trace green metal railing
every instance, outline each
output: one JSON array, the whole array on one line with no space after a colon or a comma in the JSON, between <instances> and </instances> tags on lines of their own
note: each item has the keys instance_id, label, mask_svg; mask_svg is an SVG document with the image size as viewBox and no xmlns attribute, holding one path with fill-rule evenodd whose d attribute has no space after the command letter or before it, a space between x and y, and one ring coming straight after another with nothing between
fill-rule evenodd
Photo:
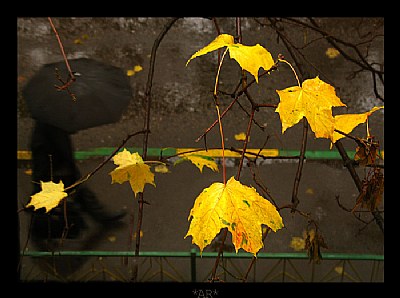
<instances>
[{"instance_id":1,"label":"green metal railing","mask_svg":"<svg viewBox=\"0 0 400 298\"><path fill-rule=\"evenodd\" d=\"M105 157L111 155L115 148L111 147L99 147L81 151L75 151L74 154L76 160L83 160L96 157ZM340 160L341 158L340 153L334 148L330 150L307 150L305 154L306 159L322 160ZM261 154L261 156L278 157L284 158L294 156L299 156L299 150L268 149L258 150L260 149L248 149L247 152ZM148 148L147 152L147 156L151 157L170 156L180 153L193 150L199 149L201 148L173 148L169 147L167 148ZM17 150L17 160L31 160L31 152L27 150ZM236 152L232 152L228 149L227 148L225 154L229 157L240 157L240 154ZM127 149L132 152L137 152L142 155L143 148L129 147ZM355 154L354 150L347 151L348 156L352 159ZM384 151L380 149L380 154L383 159ZM233 156L229 156L229 152L231 152Z\"/></svg>"},{"instance_id":2,"label":"green metal railing","mask_svg":"<svg viewBox=\"0 0 400 298\"><path fill-rule=\"evenodd\" d=\"M259 277L261 273L256 274L256 264L254 270L253 278L249 278L245 281L259 281L263 282L274 281L287 282L285 281L315 282L338 281L365 282L383 281L383 265L384 255L366 254L322 253L322 260L320 265L308 261L307 253L258 253L256 262L257 269L261 268L263 277ZM151 281L157 274L162 282L166 276L171 281L189 282L207 281L210 272L206 272L206 278L199 279L199 265L202 260L217 258L217 252L205 252L201 254L195 248L188 252L182 251L173 252L169 251L158 252L154 251L143 251L139 253L139 258L151 262L140 281ZM125 258L134 257L134 252L130 251L57 251L53 252L41 251L23 251L20 256L37 258L60 257L96 257L100 259L109 257L113 258L118 257ZM247 259L249 264L253 254L242 252L236 253L224 251L221 265L226 279L229 274L233 280L242 281L243 271L235 261ZM169 259L184 258L184 264L190 266L190 279L183 277L187 274L181 273ZM102 272L114 277L113 280L117 279L109 270L105 270L104 264L101 270L94 270L92 264L92 274ZM318 266L322 266L322 264L326 264L324 272L317 272ZM150 273L154 263L157 263L158 269ZM263 264L266 260L275 261L275 263ZM359 262L363 264L360 268L356 268ZM171 268L173 273L169 272L166 267ZM296 266L295 261L301 261ZM360 269L364 273L360 275Z\"/></svg>"}]
</instances>

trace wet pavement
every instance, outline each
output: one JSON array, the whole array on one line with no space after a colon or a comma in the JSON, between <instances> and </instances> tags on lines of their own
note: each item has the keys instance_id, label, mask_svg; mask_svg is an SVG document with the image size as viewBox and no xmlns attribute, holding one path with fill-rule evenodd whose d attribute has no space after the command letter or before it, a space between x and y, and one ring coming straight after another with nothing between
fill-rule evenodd
<instances>
[{"instance_id":1,"label":"wet pavement","mask_svg":"<svg viewBox=\"0 0 400 298\"><path fill-rule=\"evenodd\" d=\"M194 142L216 118L212 95L217 65L216 56L211 54L195 59L185 68L185 63L192 54L215 38L216 34L212 21L204 18L182 18L175 23L162 41L157 53L152 91L149 147L161 148L202 147L204 142ZM83 151L98 147L117 147L127 135L143 129L145 106L144 100L150 55L154 40L167 22L167 18L52 18L69 58L91 57L119 67L126 71L139 64L144 69L129 78L134 93L129 107L117 123L91 128L71 135L76 150ZM347 170L340 161L330 162L306 161L299 189L300 209L311 214L317 222L329 248L321 252L369 254L384 254L384 235L375 223L364 224L338 206L336 196L340 197L341 204L352 208L359 193ZM221 179L221 174L204 169L202 174L193 164L186 162L170 167L172 173L155 175L156 188L146 184L144 213L140 251L189 251L194 247L189 238L184 239L189 226L187 218L196 197L204 188ZM132 220L136 222L138 205L128 183L111 185L110 173L115 167L110 161L86 183L110 210L126 209L128 213L121 226L103 230L87 217L90 227L79 239L65 241L65 250L78 249L114 251L132 251L135 245L131 243ZM337 94L347 106L346 113L364 112L384 103L375 98L370 74L363 72L350 81L349 75L357 68L341 56L330 60L325 54L328 44L322 41L311 43L307 48L307 58L318 67L320 78L335 86ZM46 18L22 18L17 20L18 30L18 87L20 91L32 75L44 64L62 60L55 37ZM268 137L267 148L300 150L302 128L299 124L281 134L279 115L269 108L256 113L255 119L263 129L253 125L249 148L260 148ZM298 163L272 161L258 168L259 175L278 205L289 204ZM286 228L269 235L261 252L294 252L289 245L293 236L301 236L307 225L307 220L285 209L281 213ZM290 55L271 29L260 25L252 19L242 19L243 44L251 45L259 43L267 48L275 58L280 52L290 61ZM251 89L252 96L261 103L278 103L276 91L297 83L290 70L283 67ZM223 120L226 147L241 147L242 143L234 138L235 134L246 131L248 115L236 104ZM29 150L29 143L33 122L19 92L18 105L17 150ZM360 19L334 19L335 32L345 39L357 34L367 34L368 28L379 28L382 19L370 20L375 26L358 27ZM20 163L18 170L17 182L19 206L24 206L28 202L32 187L28 163ZM221 90L232 91L240 78L240 71L235 61L226 58L222 67L220 81ZM380 109L370 117L370 128L384 150L383 120L384 111ZM307 150L329 150L330 142L324 139L316 139L309 129ZM369 50L369 58L383 63L383 38L377 38ZM76 161L82 174L89 173L102 161L102 157ZM235 18L218 18L221 31L235 35ZM23 211L20 215L21 231L21 247L25 247L29 218ZM208 148L220 147L220 136L216 128L207 135ZM251 169L246 166L242 171L241 183L254 186ZM126 147L142 147L142 136L129 139ZM313 39L312 33L306 30L295 36L305 42ZM359 125L352 134L365 137L365 126ZM347 150L355 150L354 141L344 139L343 144ZM238 166L227 167L227 177L235 176ZM226 107L232 99L227 96L222 99L221 106ZM364 177L366 169L357 168L360 177ZM31 267L27 258L23 273ZM248 102L241 100L243 107L250 110ZM29 240L26 249L36 250ZM119 266L122 260L118 259L111 266ZM289 27L287 33L292 34L295 29ZM383 87L377 86L382 94Z\"/></svg>"}]
</instances>

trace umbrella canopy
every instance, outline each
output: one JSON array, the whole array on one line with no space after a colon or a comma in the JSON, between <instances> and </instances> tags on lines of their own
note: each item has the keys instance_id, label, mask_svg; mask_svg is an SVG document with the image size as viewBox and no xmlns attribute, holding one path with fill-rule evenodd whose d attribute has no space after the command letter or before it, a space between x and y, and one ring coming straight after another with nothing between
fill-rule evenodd
<instances>
[{"instance_id":1,"label":"umbrella canopy","mask_svg":"<svg viewBox=\"0 0 400 298\"><path fill-rule=\"evenodd\" d=\"M37 72L27 84L22 92L32 117L37 120L57 127L71 133L84 129L118 121L125 108L126 108L132 96L131 88L127 77L121 69L92 59L82 58L69 60L70 67L76 74L76 80L68 88L76 97L75 101L67 90L57 90L55 85L59 86L63 85L58 79L56 73L56 68L61 78L65 81L68 74L68 71L64 61L56 63L46 64Z\"/></svg>"}]
</instances>

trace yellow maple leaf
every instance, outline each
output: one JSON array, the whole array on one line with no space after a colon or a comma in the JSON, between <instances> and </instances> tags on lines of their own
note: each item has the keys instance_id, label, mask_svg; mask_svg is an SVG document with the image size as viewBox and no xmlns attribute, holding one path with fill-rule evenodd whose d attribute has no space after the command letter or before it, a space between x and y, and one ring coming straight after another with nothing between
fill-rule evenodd
<instances>
[{"instance_id":1,"label":"yellow maple leaf","mask_svg":"<svg viewBox=\"0 0 400 298\"><path fill-rule=\"evenodd\" d=\"M303 82L301 87L299 86L289 87L283 90L276 90L280 98L280 102L275 111L279 113L282 125L282 135L286 129L296 125L304 116L308 121L311 128L317 138L332 138L334 131L334 119L332 115L332 106L346 106L336 95L334 87L324 82L317 77L313 79L308 79Z\"/></svg>"},{"instance_id":2,"label":"yellow maple leaf","mask_svg":"<svg viewBox=\"0 0 400 298\"><path fill-rule=\"evenodd\" d=\"M186 62L186 66L193 59L199 56L204 55L210 52L226 46L228 49L231 58L236 60L239 64L241 68L251 73L255 78L258 84L258 73L260 66L265 70L269 70L275 63L270 53L265 48L258 44L254 46L249 46L243 45L239 43L234 43L234 37L228 34L221 34L205 47L201 49L191 56L189 60Z\"/></svg>"},{"instance_id":3,"label":"yellow maple leaf","mask_svg":"<svg viewBox=\"0 0 400 298\"><path fill-rule=\"evenodd\" d=\"M364 113L358 114L346 114L336 115L334 118L334 128L347 134L349 134L354 128L360 124L364 123L372 113L380 109L385 108L382 106L378 107L373 107L371 110ZM334 131L332 139L332 143L334 143L338 140L344 137L346 137L342 134Z\"/></svg>"},{"instance_id":4,"label":"yellow maple leaf","mask_svg":"<svg viewBox=\"0 0 400 298\"><path fill-rule=\"evenodd\" d=\"M39 192L31 196L31 201L25 206L28 207L33 206L35 210L42 208L46 208L46 213L53 209L53 208L57 207L61 200L68 195L64 190L64 185L61 180L58 184L53 182L44 182L42 181L40 182L42 190Z\"/></svg>"},{"instance_id":5,"label":"yellow maple leaf","mask_svg":"<svg viewBox=\"0 0 400 298\"><path fill-rule=\"evenodd\" d=\"M192 162L200 171L202 174L203 167L205 166L211 169L212 171L217 172L219 171L218 166L214 159L213 158L209 156L196 154L194 153L187 153L189 154L185 154L181 155L182 159L175 162L174 165L175 165L183 161L188 160Z\"/></svg>"},{"instance_id":6,"label":"yellow maple leaf","mask_svg":"<svg viewBox=\"0 0 400 298\"><path fill-rule=\"evenodd\" d=\"M150 166L146 165L140 155L136 152L131 154L125 147L124 150L120 152L113 157L114 163L119 166L110 173L112 179L112 183L118 183L122 184L124 182L129 181L132 189L136 196L137 193L142 192L146 183L153 184L151 185L155 186L154 179L154 174L150 171Z\"/></svg>"},{"instance_id":7,"label":"yellow maple leaf","mask_svg":"<svg viewBox=\"0 0 400 298\"><path fill-rule=\"evenodd\" d=\"M205 247L209 245L222 228L228 228L232 236L232 241L235 247L236 252L241 248L255 255L263 247L262 236L262 225L267 225L275 232L284 226L281 216L273 205L267 200L259 195L255 189L244 185L231 177L225 185L218 182L214 183L209 187L203 190L201 194L196 198L194 205L189 214L188 220L191 221L189 229L185 237L192 236L192 243L199 246L201 253Z\"/></svg>"}]
</instances>

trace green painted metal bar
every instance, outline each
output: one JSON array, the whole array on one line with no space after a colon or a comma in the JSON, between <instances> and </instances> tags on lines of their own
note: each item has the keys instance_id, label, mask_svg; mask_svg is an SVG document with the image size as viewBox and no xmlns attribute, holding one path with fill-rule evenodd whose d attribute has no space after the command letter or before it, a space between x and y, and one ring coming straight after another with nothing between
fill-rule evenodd
<instances>
[{"instance_id":1,"label":"green painted metal bar","mask_svg":"<svg viewBox=\"0 0 400 298\"><path fill-rule=\"evenodd\" d=\"M81 151L75 151L74 154L75 159L79 160L83 160L91 158L100 157L106 157L112 154L115 148L111 147L99 147ZM307 150L305 154L306 159L323 160L341 160L340 153L335 149L330 150ZM170 147L164 148L158 148L150 147L147 152L147 156L152 157L158 157L162 156L166 157L175 155L179 149ZM278 151L278 156L280 157L299 156L300 153L299 150L295 150L273 149ZM22 160L31 160L31 152L26 150L17 150L17 159ZM143 151L142 148L132 147L126 147L131 152L137 152L141 155ZM347 150L347 154L352 160L354 157L355 151ZM382 149L380 153L382 157L384 152Z\"/></svg>"},{"instance_id":2,"label":"green painted metal bar","mask_svg":"<svg viewBox=\"0 0 400 298\"><path fill-rule=\"evenodd\" d=\"M99 148L95 148L85 151L75 151L74 154L75 159L80 160L82 160L94 157L98 157L107 156L111 155L115 148L109 147L97 147ZM148 148L147 153L148 156L162 156L170 156L176 154L176 149L174 148ZM140 148L132 147L127 147L126 149L131 152L137 152L141 155L144 149Z\"/></svg>"},{"instance_id":3,"label":"green painted metal bar","mask_svg":"<svg viewBox=\"0 0 400 298\"><path fill-rule=\"evenodd\" d=\"M333 150L307 150L305 154L306 159L341 159L340 153L335 149L336 150L331 149ZM301 152L298 150L279 150L279 156L298 156ZM355 154L355 151L346 151L349 157L349 158L353 159Z\"/></svg>"},{"instance_id":4,"label":"green painted metal bar","mask_svg":"<svg viewBox=\"0 0 400 298\"><path fill-rule=\"evenodd\" d=\"M104 156L108 156L116 149L109 147L99 147L101 148L96 148L86 151L75 151L75 158L79 160L94 157ZM336 150L308 150L305 154L306 158L311 159L341 159L340 153ZM170 156L176 154L176 148L148 148L147 155L155 157L161 156ZM283 157L288 156L297 156L300 154L299 150L279 150L279 156ZM142 155L142 148L129 147L126 149L132 152L137 152ZM353 158L355 154L355 151L347 151L348 157Z\"/></svg>"},{"instance_id":5,"label":"green painted metal bar","mask_svg":"<svg viewBox=\"0 0 400 298\"><path fill-rule=\"evenodd\" d=\"M132 251L59 251L55 252L41 251L26 251L21 253L21 255L33 257L65 256L109 257L132 257L136 254ZM192 251L187 252L183 251L141 251L139 254L140 257L184 257L193 258L195 253L195 258L215 258L219 254L216 252L204 252L201 254L197 251ZM365 260L384 261L384 255L366 254L356 254L334 253L322 253L322 258L328 260ZM256 255L258 259L308 259L307 253L260 253ZM224 252L224 258L252 258L254 254L242 252L237 253L231 252Z\"/></svg>"},{"instance_id":6,"label":"green painted metal bar","mask_svg":"<svg viewBox=\"0 0 400 298\"><path fill-rule=\"evenodd\" d=\"M83 160L91 158L100 157L106 157L112 154L115 148L111 147L99 147L91 149L82 151L75 151L74 154L75 159L79 160ZM331 149L333 150L309 150L305 152L306 159L325 159L323 160L331 159L329 160L342 158L337 150ZM155 157L166 156L171 156L177 154L177 148L148 148L148 152L147 156ZM279 151L278 157L295 156L299 156L299 150L285 150L275 149ZM17 160L31 160L31 152L26 150L18 150L17 153ZM137 152L142 155L142 148L128 147L127 149L131 152ZM346 151L350 158L354 158L355 151Z\"/></svg>"}]
</instances>

